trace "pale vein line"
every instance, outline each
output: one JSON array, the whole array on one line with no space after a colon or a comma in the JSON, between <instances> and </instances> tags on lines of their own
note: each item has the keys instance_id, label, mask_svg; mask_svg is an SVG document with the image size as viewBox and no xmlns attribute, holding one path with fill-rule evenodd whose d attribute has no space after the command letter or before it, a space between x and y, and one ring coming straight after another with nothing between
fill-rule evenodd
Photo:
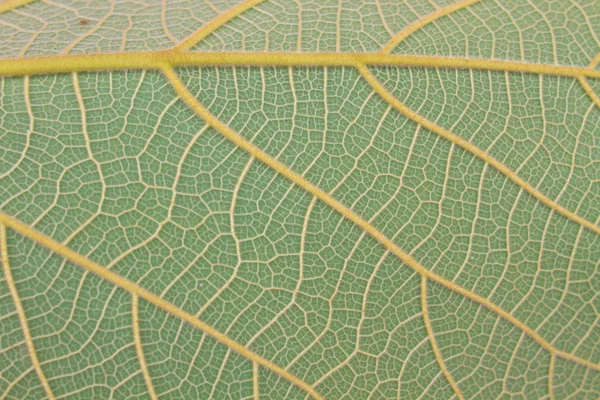
<instances>
[{"instance_id":1,"label":"pale vein line","mask_svg":"<svg viewBox=\"0 0 600 400\"><path fill-rule=\"evenodd\" d=\"M586 227L597 234L600 234L600 227L565 208L543 194L520 177L514 172L503 164L466 140L443 128L410 109L393 96L371 73L366 66L358 64L357 67L364 78L380 96L406 117L428 129L429 130L459 146L468 152L479 158L499 171L509 179L542 203L571 220Z\"/></svg>"},{"instance_id":2,"label":"pale vein line","mask_svg":"<svg viewBox=\"0 0 600 400\"><path fill-rule=\"evenodd\" d=\"M592 369L600 371L600 365L558 349L530 327L488 299L474 293L467 289L428 270L389 239L368 222L340 203L329 194L314 185L304 178L249 142L205 109L183 84L172 68L164 67L163 72L183 101L207 123L217 130L226 138L243 150L247 152L264 164L320 199L324 203L329 206L377 240L406 264L418 273L467 298L486 307L507 321L523 331L549 352Z\"/></svg>"},{"instance_id":3,"label":"pale vein line","mask_svg":"<svg viewBox=\"0 0 600 400\"><path fill-rule=\"evenodd\" d=\"M0 3L0 13L3 13L36 1L37 0L7 0L5 1Z\"/></svg>"},{"instance_id":4,"label":"pale vein line","mask_svg":"<svg viewBox=\"0 0 600 400\"><path fill-rule=\"evenodd\" d=\"M382 48L381 53L384 54L388 54L401 42L409 36L426 25L440 18L476 3L482 0L463 0L449 6L439 9L410 25L402 30L395 36Z\"/></svg>"},{"instance_id":5,"label":"pale vein line","mask_svg":"<svg viewBox=\"0 0 600 400\"><path fill-rule=\"evenodd\" d=\"M336 52L340 52L341 50L341 22L342 4L342 0L338 0L336 18Z\"/></svg>"},{"instance_id":6,"label":"pale vein line","mask_svg":"<svg viewBox=\"0 0 600 400\"><path fill-rule=\"evenodd\" d=\"M298 13L297 17L298 19L297 26L298 32L297 31L296 51L301 53L302 49L302 23L303 25L302 18L302 10L303 12L302 6L300 2L296 1L296 2L298 9Z\"/></svg>"},{"instance_id":7,"label":"pale vein line","mask_svg":"<svg viewBox=\"0 0 600 400\"><path fill-rule=\"evenodd\" d=\"M196 350L191 360L188 364L186 375L180 381L178 385L173 387L165 392L162 393L162 396L165 397L171 393L175 391L180 390L184 382L189 382L189 377L193 370L195 370L195 365L196 361L204 343L204 339L208 336L203 334L201 338L196 347ZM185 324L181 320L177 333L176 338L180 338L181 330Z\"/></svg>"},{"instance_id":8,"label":"pale vein line","mask_svg":"<svg viewBox=\"0 0 600 400\"><path fill-rule=\"evenodd\" d=\"M217 376L214 379L214 381L212 385L211 391L207 398L210 399L215 399L215 391L221 379L222 374L225 369L225 366L231 353L228 348L228 350L225 355L218 370ZM232 326L231 324L230 327Z\"/></svg>"},{"instance_id":9,"label":"pale vein line","mask_svg":"<svg viewBox=\"0 0 600 400\"><path fill-rule=\"evenodd\" d=\"M518 35L518 39L520 56L521 61L524 61L526 58L525 53L525 49L523 45L524 41L522 31L518 27L518 23L513 17L510 11L505 8L501 1L497 1L497 4L511 21L511 23L515 26ZM488 29L494 36L494 52L495 50L495 36L493 31L488 28ZM481 24L485 25L485 21L481 20ZM467 38L466 43L468 49L468 40ZM492 53L492 57L494 57L495 53ZM465 32L465 36L468 37L468 36Z\"/></svg>"},{"instance_id":10,"label":"pale vein line","mask_svg":"<svg viewBox=\"0 0 600 400\"><path fill-rule=\"evenodd\" d=\"M174 47L175 50L183 51L191 48L210 34L237 16L251 8L263 2L265 0L246 0L225 12L203 26L193 34Z\"/></svg>"},{"instance_id":11,"label":"pale vein line","mask_svg":"<svg viewBox=\"0 0 600 400\"><path fill-rule=\"evenodd\" d=\"M598 53L592 60L589 65L589 68L595 68L600 61L600 53Z\"/></svg>"},{"instance_id":12,"label":"pale vein line","mask_svg":"<svg viewBox=\"0 0 600 400\"><path fill-rule=\"evenodd\" d=\"M254 400L258 400L259 398L259 365L255 362L253 362L253 396Z\"/></svg>"},{"instance_id":13,"label":"pale vein line","mask_svg":"<svg viewBox=\"0 0 600 400\"><path fill-rule=\"evenodd\" d=\"M213 11L217 14L221 13L222 11L217 8L210 0L204 0L204 3Z\"/></svg>"},{"instance_id":14,"label":"pale vein line","mask_svg":"<svg viewBox=\"0 0 600 400\"><path fill-rule=\"evenodd\" d=\"M71 6L60 2L56 2L52 0L41 0L41 2L45 4L63 9L73 13L77 15L79 15L77 8Z\"/></svg>"},{"instance_id":15,"label":"pale vein line","mask_svg":"<svg viewBox=\"0 0 600 400\"><path fill-rule=\"evenodd\" d=\"M596 44L600 45L600 42L597 35L595 31L594 26L591 22L587 14L580 4L578 4L578 1L572 1L573 6L576 7L581 14L584 18L586 22L587 27L590 29L591 34L595 40Z\"/></svg>"},{"instance_id":16,"label":"pale vein line","mask_svg":"<svg viewBox=\"0 0 600 400\"><path fill-rule=\"evenodd\" d=\"M4 178L9 175L21 165L26 156L27 152L30 147L31 137L34 131L34 125L35 119L32 110L31 102L30 97L30 76L25 76L23 80L23 89L24 101L26 108L29 120L29 125L28 130L26 133L26 142L22 153L17 161L4 173L0 174L0 179ZM0 90L4 93L4 86L5 80L3 80L0 86Z\"/></svg>"},{"instance_id":17,"label":"pale vein line","mask_svg":"<svg viewBox=\"0 0 600 400\"><path fill-rule=\"evenodd\" d=\"M548 379L548 384L549 396L550 400L554 400L553 379L555 363L555 358L556 358L552 353L549 366Z\"/></svg>"},{"instance_id":18,"label":"pale vein line","mask_svg":"<svg viewBox=\"0 0 600 400\"><path fill-rule=\"evenodd\" d=\"M402 366L399 374L397 380L397 400L399 400L402 398L400 394L401 394L402 382L403 375L406 367L409 363L410 358L415 354L420 347L428 341L428 337L424 337L418 344L412 348L402 362ZM416 361L415 364L419 364Z\"/></svg>"},{"instance_id":19,"label":"pale vein line","mask_svg":"<svg viewBox=\"0 0 600 400\"><path fill-rule=\"evenodd\" d=\"M16 342L11 345L4 347L0 350L0 354L4 354L15 348L19 347L25 344L26 344L24 339L23 341ZM7 319L16 315L18 315L16 311L5 314L0 317L0 321ZM32 367L28 369L31 371Z\"/></svg>"},{"instance_id":20,"label":"pale vein line","mask_svg":"<svg viewBox=\"0 0 600 400\"><path fill-rule=\"evenodd\" d=\"M133 334L136 351L144 378L148 391L149 396L152 400L156 400L157 398L152 382L147 366L144 354L140 336L139 324L138 301L138 296L134 294L132 296L132 320Z\"/></svg>"},{"instance_id":21,"label":"pale vein line","mask_svg":"<svg viewBox=\"0 0 600 400\"><path fill-rule=\"evenodd\" d=\"M587 81L584 75L581 75L576 77L582 87L586 93L595 104L600 108L600 98L593 90ZM598 53L591 61L587 68L594 69L600 61L600 53Z\"/></svg>"},{"instance_id":22,"label":"pale vein line","mask_svg":"<svg viewBox=\"0 0 600 400\"><path fill-rule=\"evenodd\" d=\"M140 287L134 283L111 271L105 267L90 260L60 243L0 211L0 226L6 225L26 237L87 270L96 274L105 280L127 291L133 295L136 295L168 313L177 317L197 328L248 359L255 362L279 375L304 390L314 398L320 400L322 398L313 387L281 367L251 351L241 344L233 340L211 326L147 290Z\"/></svg>"},{"instance_id":23,"label":"pale vein line","mask_svg":"<svg viewBox=\"0 0 600 400\"><path fill-rule=\"evenodd\" d=\"M518 354L519 350L522 345L523 339L526 335L521 333L517 342L514 346L513 350L508 361L505 365L506 365L503 376L500 378L502 382L502 389L501 393L511 394L510 388L507 388L507 382L510 378L511 371L514 367L515 359L518 358ZM490 335L488 335L488 341L484 349L484 353L490 353L490 345L494 346L492 341L497 325L498 320L496 320L492 329ZM480 388L476 394L472 397L476 397L482 392L484 388ZM483 368L481 358L478 363L477 368ZM473 372L468 376L473 377L476 368L473 368ZM463 377L463 381L465 380Z\"/></svg>"},{"instance_id":24,"label":"pale vein line","mask_svg":"<svg viewBox=\"0 0 600 400\"><path fill-rule=\"evenodd\" d=\"M427 296L427 278L422 275L421 278L421 304L423 319L434 354L438 364L448 382L459 399L464 400L462 392L446 367L436 341L428 313Z\"/></svg>"},{"instance_id":25,"label":"pale vein line","mask_svg":"<svg viewBox=\"0 0 600 400\"><path fill-rule=\"evenodd\" d=\"M367 283L361 307L361 316L358 323L355 344L354 348L350 354L346 356L345 360L332 367L313 384L317 386L341 369L345 367L352 362L355 356L361 353L360 348L360 341L363 321L367 320L366 313L366 309L369 295L372 283L378 273L381 266L389 253L385 252L379 259L375 265ZM420 315L420 313L410 317L394 327L388 336L388 344L396 330ZM325 330L319 337L318 340L314 340L301 354L302 356L318 342L326 332ZM409 280L406 280L395 293L401 292L404 286ZM362 241L366 232L357 240L357 243ZM301 357L297 356L289 365L296 362ZM351 256L355 253L358 246L355 246L352 250ZM386 343L385 349L382 353L386 352L388 347ZM327 330L331 329L328 325Z\"/></svg>"},{"instance_id":26,"label":"pale vein line","mask_svg":"<svg viewBox=\"0 0 600 400\"><path fill-rule=\"evenodd\" d=\"M233 282L237 277L239 269L243 261L242 252L239 239L237 236L235 226L235 210L239 194L241 187L245 180L247 174L253 164L254 158L250 157L246 163L234 187L229 213L231 236L235 244L237 260L232 273L228 279L202 306L196 315L200 316L202 314L219 298L224 291L228 289Z\"/></svg>"},{"instance_id":27,"label":"pale vein line","mask_svg":"<svg viewBox=\"0 0 600 400\"><path fill-rule=\"evenodd\" d=\"M161 3L161 22L162 28L165 33L165 34L174 44L178 44L178 40L173 36L168 27L167 18L167 0L162 0Z\"/></svg>"},{"instance_id":28,"label":"pale vein line","mask_svg":"<svg viewBox=\"0 0 600 400\"><path fill-rule=\"evenodd\" d=\"M557 58L558 56L555 33L550 22L547 17L545 13L538 8L533 1L527 0L527 3L542 17L544 21L547 26L551 39L553 52L553 60L555 64L559 63ZM522 54L524 50L523 41L521 41L520 44ZM501 0L497 3L504 9ZM521 34L521 30L518 30L520 36ZM523 61L526 58L522 55ZM511 14L507 12L509 15Z\"/></svg>"},{"instance_id":29,"label":"pale vein line","mask_svg":"<svg viewBox=\"0 0 600 400\"><path fill-rule=\"evenodd\" d=\"M85 39L93 34L100 29L105 22L112 16L114 12L115 6L114 0L109 0L110 5L109 10L106 15L101 18L94 27L84 34L80 36L68 45L61 53L65 55L69 53L76 45L80 43Z\"/></svg>"},{"instance_id":30,"label":"pale vein line","mask_svg":"<svg viewBox=\"0 0 600 400\"><path fill-rule=\"evenodd\" d=\"M15 10L15 14L35 19L43 25L38 29L32 35L28 41L19 53L18 57L24 57L26 53L33 44L38 37L47 27L48 23L42 19L36 16L19 10Z\"/></svg>"},{"instance_id":31,"label":"pale vein line","mask_svg":"<svg viewBox=\"0 0 600 400\"><path fill-rule=\"evenodd\" d=\"M6 387L4 392L0 398L2 400L6 399L7 396L17 384L29 374L35 368L31 367L24 371L18 376L11 381Z\"/></svg>"},{"instance_id":32,"label":"pale vein line","mask_svg":"<svg viewBox=\"0 0 600 400\"><path fill-rule=\"evenodd\" d=\"M14 281L9 263L8 252L8 248L6 234L6 227L4 221L0 221L0 249L5 279L17 311L27 346L31 361L46 394L49 399L55 399L48 382L42 370L29 329L26 315L25 313Z\"/></svg>"},{"instance_id":33,"label":"pale vein line","mask_svg":"<svg viewBox=\"0 0 600 400\"><path fill-rule=\"evenodd\" d=\"M390 29L387 23L381 4L381 0L375 0L380 20L381 20L382 24L388 33L393 37L394 35L393 31Z\"/></svg>"},{"instance_id":34,"label":"pale vein line","mask_svg":"<svg viewBox=\"0 0 600 400\"><path fill-rule=\"evenodd\" d=\"M127 27L122 31L121 36L121 44L119 50L119 51L124 52L126 48L127 38L127 37L129 33L133 28L133 22L131 17L128 17L128 21L129 23Z\"/></svg>"},{"instance_id":35,"label":"pale vein line","mask_svg":"<svg viewBox=\"0 0 600 400\"><path fill-rule=\"evenodd\" d=\"M596 105L596 106L600 108L600 98L594 91L587 81L586 77L580 76L576 78L586 93L590 98Z\"/></svg>"},{"instance_id":36,"label":"pale vein line","mask_svg":"<svg viewBox=\"0 0 600 400\"><path fill-rule=\"evenodd\" d=\"M82 132L85 142L86 149L89 158L95 165L98 171L98 174L100 178L100 182L102 187L100 200L98 202L99 205L98 214L101 210L102 204L105 198L106 192L106 186L101 164L94 155L91 146L91 142L87 128L87 112L84 101L77 74L73 72L72 77L72 81L77 101L80 109L80 113ZM73 237L72 233L67 241Z\"/></svg>"},{"instance_id":37,"label":"pale vein line","mask_svg":"<svg viewBox=\"0 0 600 400\"><path fill-rule=\"evenodd\" d=\"M308 218L317 199L313 196L306 212L300 239L299 259L298 266L298 278L296 282L296 285L292 293L292 298L277 314L272 317L270 321L261 327L247 342L247 346L251 346L258 337L268 330L272 326L279 321L279 318L291 309L296 303L300 287L304 280L304 266L303 255L304 251L306 230L308 226ZM282 197L282 199L287 197L294 186L293 183ZM291 362L284 368L289 369L291 365ZM237 322L239 316L234 319L233 323ZM275 208L276 212L281 203Z\"/></svg>"}]
</instances>

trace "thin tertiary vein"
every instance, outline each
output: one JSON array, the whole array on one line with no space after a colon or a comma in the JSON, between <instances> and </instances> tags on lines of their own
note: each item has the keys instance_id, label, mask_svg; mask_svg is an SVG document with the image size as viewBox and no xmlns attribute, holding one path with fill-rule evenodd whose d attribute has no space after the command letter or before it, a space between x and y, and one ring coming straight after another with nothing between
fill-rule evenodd
<instances>
[{"instance_id":1,"label":"thin tertiary vein","mask_svg":"<svg viewBox=\"0 0 600 400\"><path fill-rule=\"evenodd\" d=\"M136 351L139 361L142 372L148 391L149 396L152 400L156 400L157 396L153 385L151 377L148 370L147 365L144 354L140 335L139 320L139 299L137 295L133 294L132 297L132 322L133 334Z\"/></svg>"},{"instance_id":2,"label":"thin tertiary vein","mask_svg":"<svg viewBox=\"0 0 600 400\"><path fill-rule=\"evenodd\" d=\"M12 274L9 262L8 253L8 248L6 234L6 227L3 221L0 219L0 250L4 277L15 306L16 311L18 315L30 358L33 366L47 396L50 400L55 398L43 371L40 364L31 335L26 317Z\"/></svg>"},{"instance_id":3,"label":"thin tertiary vein","mask_svg":"<svg viewBox=\"0 0 600 400\"><path fill-rule=\"evenodd\" d=\"M65 55L69 53L79 44L84 40L92 35L102 28L102 27L109 18L114 15L115 7L115 2L111 0L109 3L110 4L109 9L103 17L99 19L92 29L89 30L85 33L79 36L68 45L61 53Z\"/></svg>"},{"instance_id":4,"label":"thin tertiary vein","mask_svg":"<svg viewBox=\"0 0 600 400\"><path fill-rule=\"evenodd\" d=\"M233 7L206 24L194 33L185 39L174 48L177 50L188 50L217 29L242 13L264 1L265 0L246 0Z\"/></svg>"},{"instance_id":5,"label":"thin tertiary vein","mask_svg":"<svg viewBox=\"0 0 600 400\"><path fill-rule=\"evenodd\" d=\"M26 237L60 255L68 260L97 275L109 282L149 302L159 308L185 321L250 360L270 370L304 390L317 400L323 399L313 387L289 372L272 362L251 351L241 344L233 340L211 326L147 290L140 287L134 283L111 271L105 267L90 260L66 246L45 235L0 211L0 227L5 226L14 230Z\"/></svg>"},{"instance_id":6,"label":"thin tertiary vein","mask_svg":"<svg viewBox=\"0 0 600 400\"><path fill-rule=\"evenodd\" d=\"M464 400L464 397L460 389L445 365L443 358L437 344L434 334L431 322L429 318L427 300L427 279L425 276L421 276L421 305L424 324L426 328L431 346L437 362L445 377L455 393L459 400Z\"/></svg>"},{"instance_id":7,"label":"thin tertiary vein","mask_svg":"<svg viewBox=\"0 0 600 400\"><path fill-rule=\"evenodd\" d=\"M177 39L173 36L169 29L167 21L167 7L166 0L162 0L161 3L161 25L164 32L171 42L176 45L178 43Z\"/></svg>"},{"instance_id":8,"label":"thin tertiary vein","mask_svg":"<svg viewBox=\"0 0 600 400\"><path fill-rule=\"evenodd\" d=\"M468 141L443 128L410 109L393 96L371 73L365 65L357 65L357 67L363 77L382 98L398 111L411 120L457 145L474 155L493 167L532 196L545 205L569 219L585 227L600 235L600 227L593 223L581 217L550 199L528 183L509 168L479 148Z\"/></svg>"},{"instance_id":9,"label":"thin tertiary vein","mask_svg":"<svg viewBox=\"0 0 600 400\"><path fill-rule=\"evenodd\" d=\"M482 0L463 0L458 2L437 10L430 14L422 18L403 29L397 34L382 48L381 53L384 54L388 54L401 42L409 36L426 25L440 18L467 7L473 4L480 2Z\"/></svg>"},{"instance_id":10,"label":"thin tertiary vein","mask_svg":"<svg viewBox=\"0 0 600 400\"><path fill-rule=\"evenodd\" d=\"M322 53L250 52L183 52L175 50L161 50L161 51L82 54L9 58L0 60L0 76L20 76L55 73L64 73L103 70L142 69L160 69L165 66L295 66L355 66L359 64L372 66L376 65L385 66L468 69L491 70L575 77L583 76L585 77L600 78L600 71L593 68L520 62L470 58L406 55L389 55L374 53Z\"/></svg>"},{"instance_id":11,"label":"thin tertiary vein","mask_svg":"<svg viewBox=\"0 0 600 400\"><path fill-rule=\"evenodd\" d=\"M491 301L449 280L442 277L427 269L367 221L343 205L330 195L281 163L242 137L204 108L181 81L172 68L164 67L163 72L183 101L208 124L241 149L247 152L261 162L313 195L359 227L383 245L407 265L420 274L459 294L464 296L479 304L484 306L524 332L545 349L553 354L580 364L587 367L600 371L600 365L591 362L569 353L559 350L533 329Z\"/></svg>"},{"instance_id":12,"label":"thin tertiary vein","mask_svg":"<svg viewBox=\"0 0 600 400\"><path fill-rule=\"evenodd\" d=\"M30 147L32 134L34 131L35 122L35 118L33 114L31 101L30 90L30 79L27 75L23 80L23 93L25 106L27 113L29 121L28 129L25 135L26 137L26 141L18 160L12 163L11 167L7 170L0 174L0 180L10 175L14 171L21 166L21 164L25 158L28 150ZM4 93L4 82L0 87L0 91Z\"/></svg>"}]
</instances>

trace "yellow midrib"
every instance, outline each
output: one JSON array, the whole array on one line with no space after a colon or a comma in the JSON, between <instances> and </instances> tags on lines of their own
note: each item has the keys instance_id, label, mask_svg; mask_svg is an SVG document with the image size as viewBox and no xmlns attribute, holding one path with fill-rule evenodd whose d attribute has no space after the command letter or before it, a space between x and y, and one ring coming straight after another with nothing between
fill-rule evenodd
<instances>
[{"instance_id":1,"label":"yellow midrib","mask_svg":"<svg viewBox=\"0 0 600 400\"><path fill-rule=\"evenodd\" d=\"M600 78L600 71L593 68L520 62L468 58L413 55L390 55L378 53L333 53L319 52L315 53L241 52L185 52L172 49L144 52L126 52L45 56L10 58L0 60L0 76L22 76L55 73L66 73L101 70L142 69L160 69L164 66L297 66L314 66L325 67L348 66L354 67L358 64L370 66L392 66L490 70L575 77Z\"/></svg>"}]
</instances>

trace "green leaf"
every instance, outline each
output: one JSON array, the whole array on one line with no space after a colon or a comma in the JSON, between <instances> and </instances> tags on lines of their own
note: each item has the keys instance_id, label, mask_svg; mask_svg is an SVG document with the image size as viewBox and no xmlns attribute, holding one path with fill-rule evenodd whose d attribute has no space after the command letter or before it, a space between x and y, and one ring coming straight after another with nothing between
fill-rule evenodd
<instances>
[{"instance_id":1,"label":"green leaf","mask_svg":"<svg viewBox=\"0 0 600 400\"><path fill-rule=\"evenodd\" d=\"M7 0L0 9L0 399L151 398L481 399L498 398L592 399L600 397L600 71L600 3L593 0L508 2L488 0L410 1L367 0L123 1Z\"/></svg>"}]
</instances>

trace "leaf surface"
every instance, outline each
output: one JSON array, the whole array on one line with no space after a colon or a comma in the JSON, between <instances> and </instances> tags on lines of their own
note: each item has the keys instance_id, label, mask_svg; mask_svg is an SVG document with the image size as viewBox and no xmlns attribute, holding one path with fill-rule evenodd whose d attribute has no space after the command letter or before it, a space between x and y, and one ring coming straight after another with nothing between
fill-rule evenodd
<instances>
[{"instance_id":1,"label":"leaf surface","mask_svg":"<svg viewBox=\"0 0 600 400\"><path fill-rule=\"evenodd\" d=\"M374 398L598 398L600 394L600 101L599 97L600 7L596 1L384 1L145 1L15 1L0 2L0 322L0 398Z\"/></svg>"}]
</instances>

